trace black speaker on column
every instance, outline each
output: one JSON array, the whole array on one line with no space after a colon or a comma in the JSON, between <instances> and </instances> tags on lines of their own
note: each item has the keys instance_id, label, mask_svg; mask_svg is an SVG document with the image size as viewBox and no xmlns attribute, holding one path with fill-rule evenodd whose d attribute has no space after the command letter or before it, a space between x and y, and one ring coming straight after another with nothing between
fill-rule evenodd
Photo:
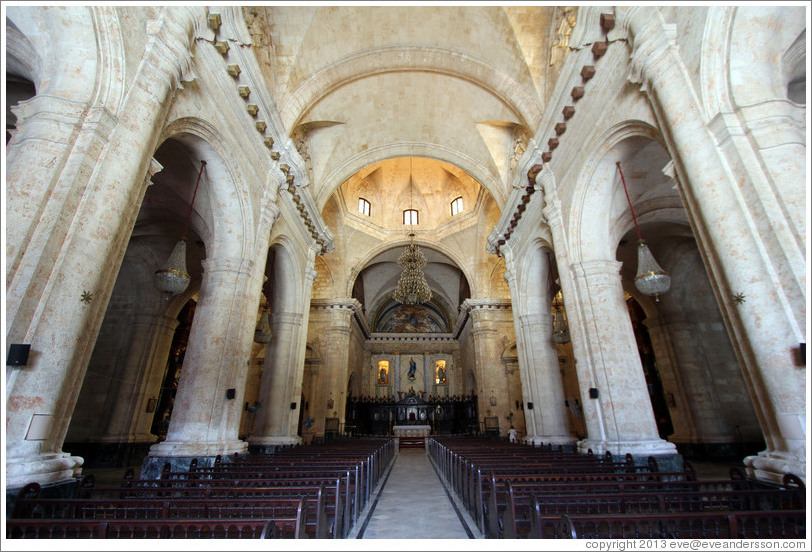
<instances>
[{"instance_id":1,"label":"black speaker on column","mask_svg":"<svg viewBox=\"0 0 812 552\"><path fill-rule=\"evenodd\" d=\"M10 344L7 359L7 366L26 366L30 350L30 344Z\"/></svg>"}]
</instances>

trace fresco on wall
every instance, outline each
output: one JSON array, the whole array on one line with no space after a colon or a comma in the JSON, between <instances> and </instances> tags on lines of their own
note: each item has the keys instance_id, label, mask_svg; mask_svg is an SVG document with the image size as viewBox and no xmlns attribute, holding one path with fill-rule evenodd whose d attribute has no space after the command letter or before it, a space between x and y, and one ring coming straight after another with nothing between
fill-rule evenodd
<instances>
[{"instance_id":1,"label":"fresco on wall","mask_svg":"<svg viewBox=\"0 0 812 552\"><path fill-rule=\"evenodd\" d=\"M401 304L393 308L383 316L378 325L375 331L386 333L440 333L449 331L445 328L437 312L423 305L403 305Z\"/></svg>"}]
</instances>

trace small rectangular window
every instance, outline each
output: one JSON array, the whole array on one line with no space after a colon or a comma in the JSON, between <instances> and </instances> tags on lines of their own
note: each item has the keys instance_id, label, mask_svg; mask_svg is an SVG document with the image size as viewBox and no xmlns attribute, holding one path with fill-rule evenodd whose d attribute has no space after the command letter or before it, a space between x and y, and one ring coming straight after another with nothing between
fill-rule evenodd
<instances>
[{"instance_id":1,"label":"small rectangular window","mask_svg":"<svg viewBox=\"0 0 812 552\"><path fill-rule=\"evenodd\" d=\"M462 212L463 208L463 197L458 197L451 202L451 215L454 216Z\"/></svg>"},{"instance_id":2,"label":"small rectangular window","mask_svg":"<svg viewBox=\"0 0 812 552\"><path fill-rule=\"evenodd\" d=\"M413 209L403 210L403 225L418 225L418 211Z\"/></svg>"},{"instance_id":3,"label":"small rectangular window","mask_svg":"<svg viewBox=\"0 0 812 552\"><path fill-rule=\"evenodd\" d=\"M366 216L370 216L370 204L367 200L363 198L359 198L358 209L360 213Z\"/></svg>"}]
</instances>

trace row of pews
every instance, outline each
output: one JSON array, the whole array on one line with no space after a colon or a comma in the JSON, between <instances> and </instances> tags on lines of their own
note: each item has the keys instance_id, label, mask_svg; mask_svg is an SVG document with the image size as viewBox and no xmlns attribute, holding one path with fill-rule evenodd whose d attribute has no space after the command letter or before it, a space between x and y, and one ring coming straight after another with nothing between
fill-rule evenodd
<instances>
[{"instance_id":1,"label":"row of pews","mask_svg":"<svg viewBox=\"0 0 812 552\"><path fill-rule=\"evenodd\" d=\"M128 470L119 486L97 487L92 474L82 478L72 498L44 498L39 484L31 483L22 488L15 499L11 515L6 521L6 536L11 539L76 538L296 538L345 538L357 522L359 513L371 499L373 491L397 453L394 440L381 438L362 438L305 446L286 447L271 454L218 456L211 465L203 466L194 459L185 471L174 471L168 462L158 479L136 479L132 470Z\"/></svg>"},{"instance_id":2,"label":"row of pews","mask_svg":"<svg viewBox=\"0 0 812 552\"><path fill-rule=\"evenodd\" d=\"M618 462L609 452L600 455L566 452L557 448L510 444L503 441L454 436L430 438L429 455L486 538L578 539L656 538L660 539L705 538L723 539L740 538L800 539L806 536L806 491L803 480L789 473L781 486L747 478L739 468L731 468L731 479L698 480L690 464L685 462L685 470L674 472L660 469L655 458L650 456L642 466L630 455Z\"/></svg>"}]
</instances>

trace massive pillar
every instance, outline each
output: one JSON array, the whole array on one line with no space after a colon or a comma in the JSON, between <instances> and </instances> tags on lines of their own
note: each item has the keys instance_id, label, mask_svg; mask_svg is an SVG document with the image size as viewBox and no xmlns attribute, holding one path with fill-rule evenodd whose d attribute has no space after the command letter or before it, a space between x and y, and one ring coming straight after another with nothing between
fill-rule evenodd
<instances>
[{"instance_id":1,"label":"massive pillar","mask_svg":"<svg viewBox=\"0 0 812 552\"><path fill-rule=\"evenodd\" d=\"M127 115L117 119L101 105L80 113L65 99L45 98L33 102L46 108L23 116L22 125L34 126L30 131L44 144L51 141L50 125L79 155L68 164L72 169L53 177L49 194L36 222L28 221L26 213L19 212L17 199L10 198L7 227L15 227L20 219L27 227L26 249L7 278L7 341L31 344L30 365L7 373L6 486L11 489L35 481L42 484L66 481L78 473L83 460L61 450L94 345L115 280L109 276L119 268L147 185L152 152L171 104L169 97L189 64L194 8L165 9L149 28L149 42L120 112ZM76 115L63 120L75 130L72 143L53 118L52 108ZM17 159L25 167L45 163L53 155L38 148L33 158ZM11 187L23 191L28 184L28 171L14 171ZM33 136L23 128L18 138ZM85 193L93 186L97 193Z\"/></svg>"},{"instance_id":2,"label":"massive pillar","mask_svg":"<svg viewBox=\"0 0 812 552\"><path fill-rule=\"evenodd\" d=\"M510 336L505 334L512 325L510 304L496 300L479 300L465 299L462 308L469 309L471 320L471 336L476 367L476 378L479 415L481 420L489 416L499 417L499 430L501 435L506 435L509 427L507 418L502 414L508 411L511 405L507 404L508 390L507 381L502 370L495 370L494 367L502 367L501 357L506 339L510 341Z\"/></svg>"},{"instance_id":3,"label":"massive pillar","mask_svg":"<svg viewBox=\"0 0 812 552\"><path fill-rule=\"evenodd\" d=\"M320 372L320 383L321 395L313 395L319 406L315 411L316 415L322 412L321 418L332 417L334 411L342 423L346 412L347 384L349 375L350 345L353 317L360 304L356 299L339 300L312 302L314 312L311 316L311 324L316 324L320 329L320 345L323 361ZM316 422L317 433L324 431L323 419ZM330 397L333 401L332 409L324 409Z\"/></svg>"},{"instance_id":4,"label":"massive pillar","mask_svg":"<svg viewBox=\"0 0 812 552\"><path fill-rule=\"evenodd\" d=\"M120 373L120 381L111 403L111 409L104 432L99 441L105 443L154 443L156 437L151 432L154 413L147 408L150 398L157 400L165 373L168 354L178 322L176 318L146 314L139 314L129 328L132 338L123 368Z\"/></svg>"},{"instance_id":5,"label":"massive pillar","mask_svg":"<svg viewBox=\"0 0 812 552\"><path fill-rule=\"evenodd\" d=\"M573 272L578 308L582 314L584 335L572 335L585 347L587 358L580 357L576 367L581 388L581 396L588 436L578 444L581 451L592 449L596 454L609 450L614 455L657 455L676 454L676 446L659 438L658 432L639 355L626 305L620 277L621 263L614 261L588 261L574 264L571 268Z\"/></svg>"},{"instance_id":6,"label":"massive pillar","mask_svg":"<svg viewBox=\"0 0 812 552\"><path fill-rule=\"evenodd\" d=\"M244 385L256 317L254 300L250 300L248 291L253 261L240 259L205 259L203 263L203 278L166 439L152 447L142 470L144 478L158 475L165 459L171 462L181 462L180 458L193 457L210 457L245 452L247 444L239 439L238 434L243 402Z\"/></svg>"},{"instance_id":7,"label":"massive pillar","mask_svg":"<svg viewBox=\"0 0 812 552\"><path fill-rule=\"evenodd\" d=\"M576 439L570 434L565 404L563 385L557 354L552 338L552 317L550 313L550 299L545 291L550 289L549 272L545 263L540 261L543 257L541 250L534 252L521 274L516 274L515 252L510 247L503 247L508 268L506 276L511 293L521 380L527 433L524 441L534 444L572 445Z\"/></svg>"},{"instance_id":8,"label":"massive pillar","mask_svg":"<svg viewBox=\"0 0 812 552\"><path fill-rule=\"evenodd\" d=\"M778 204L781 199L748 178L738 179L729 169L730 163L722 154L709 126L705 122L705 114L692 87L691 77L681 60L673 26L666 24L657 10L635 7L628 10L625 20L633 47L631 79L641 84L651 101L679 173L680 190L694 225L694 230L742 367L767 444L766 450L745 460L750 475L779 482L787 471L806 478L806 374L795 358L800 342L805 340L804 330L805 288L795 275L804 275L804 254L788 246L784 249L770 249L768 232L779 231L790 222L786 218L766 229L757 209ZM757 197L759 201L748 203L744 197ZM735 133L743 132L737 125Z\"/></svg>"},{"instance_id":9,"label":"massive pillar","mask_svg":"<svg viewBox=\"0 0 812 552\"><path fill-rule=\"evenodd\" d=\"M695 418L691 405L691 398L685 384L682 371L679 364L669 330L669 325L665 323L661 315L655 318L649 317L645 319L644 324L648 330L655 356L657 360L657 366L663 386L674 432L669 437L669 441L678 444L698 442L698 431L696 426L698 422Z\"/></svg>"},{"instance_id":10,"label":"massive pillar","mask_svg":"<svg viewBox=\"0 0 812 552\"><path fill-rule=\"evenodd\" d=\"M519 349L520 369L521 373L529 372L527 380L527 392L523 381L523 391L526 403L533 403L532 411L525 406L525 417L533 420L528 426L527 443L537 444L570 445L577 441L570 433L566 410L562 379L559 367L557 354L552 341L552 315L544 313L530 313L519 315L517 339L522 345ZM531 426L534 432L530 433Z\"/></svg>"},{"instance_id":11,"label":"massive pillar","mask_svg":"<svg viewBox=\"0 0 812 552\"><path fill-rule=\"evenodd\" d=\"M304 363L312 286L318 273L314 269L315 249L311 248L304 277L298 282L291 282L292 275L280 274L284 270L293 270L288 263L284 268L276 262L274 284L285 290L279 292L303 297L301 304L291 304L286 307L290 309L299 308L300 312L285 309L271 315L272 339L266 352L259 396L264 407L257 412L255 430L249 441L252 449L261 450L265 447L273 448L277 445L301 444L301 438L298 434L298 425ZM287 288L298 285L299 289Z\"/></svg>"}]
</instances>

